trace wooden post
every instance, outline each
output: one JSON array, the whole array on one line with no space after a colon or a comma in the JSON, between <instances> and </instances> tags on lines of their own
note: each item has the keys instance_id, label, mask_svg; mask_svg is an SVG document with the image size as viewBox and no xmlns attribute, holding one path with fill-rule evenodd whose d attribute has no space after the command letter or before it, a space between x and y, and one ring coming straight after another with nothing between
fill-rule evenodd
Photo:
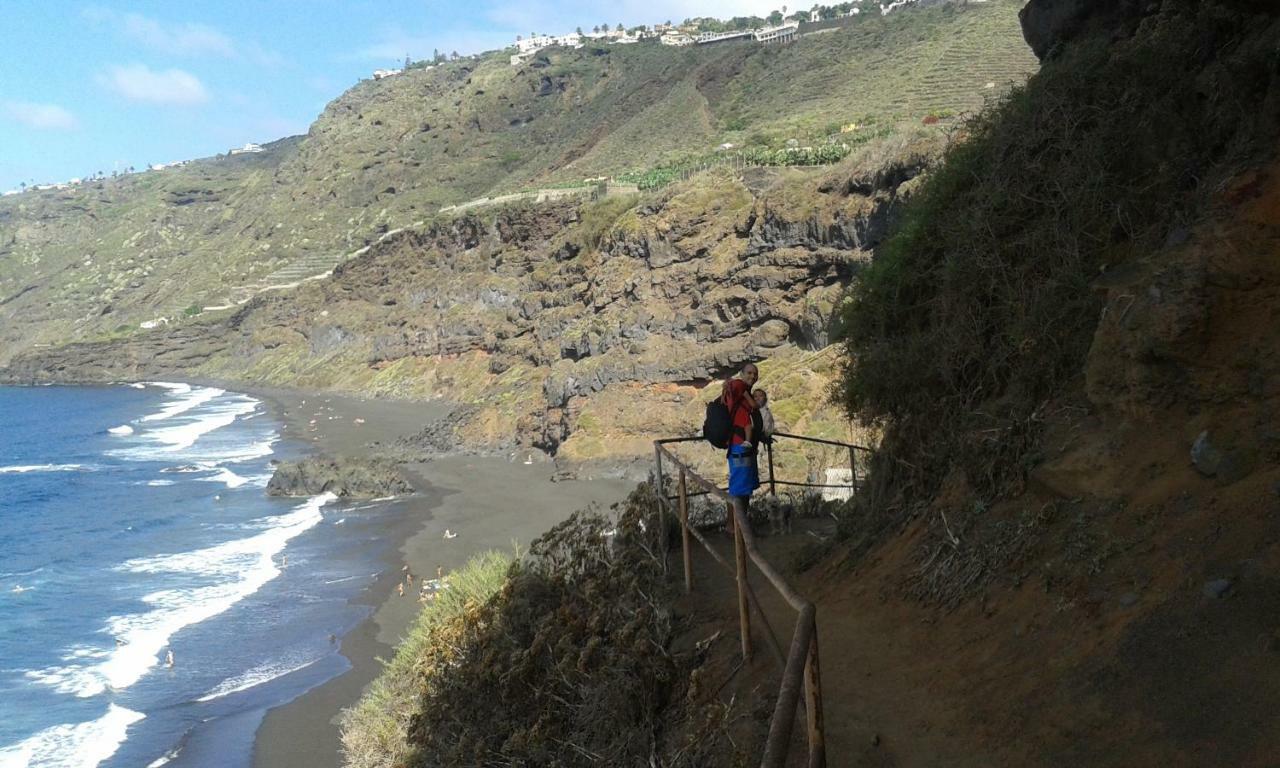
<instances>
[{"instance_id":1,"label":"wooden post","mask_svg":"<svg viewBox=\"0 0 1280 768\"><path fill-rule=\"evenodd\" d=\"M826 768L825 747L825 735L818 648L818 637L815 615L814 626L804 673L805 685L805 697L808 729L809 749L808 768Z\"/></svg>"},{"instance_id":2,"label":"wooden post","mask_svg":"<svg viewBox=\"0 0 1280 768\"><path fill-rule=\"evenodd\" d=\"M691 547L689 526L688 522L686 472L682 465L679 476L679 511L682 536L684 573L686 593L691 593L692 589L691 554Z\"/></svg>"},{"instance_id":3,"label":"wooden post","mask_svg":"<svg viewBox=\"0 0 1280 768\"><path fill-rule=\"evenodd\" d=\"M770 494L776 497L776 487L772 441L766 443L768 457L769 478L770 488Z\"/></svg>"},{"instance_id":4,"label":"wooden post","mask_svg":"<svg viewBox=\"0 0 1280 768\"><path fill-rule=\"evenodd\" d=\"M749 604L747 593L747 558L742 530L742 526L749 524L744 513L740 520L736 505L731 501L730 506L730 513L734 520L734 534L736 575L740 620L740 631L743 657L745 661L750 662L752 655L750 628Z\"/></svg>"},{"instance_id":5,"label":"wooden post","mask_svg":"<svg viewBox=\"0 0 1280 768\"><path fill-rule=\"evenodd\" d=\"M849 455L851 474L851 494L856 493L857 487L856 451L854 447L850 446L848 449Z\"/></svg>"}]
</instances>

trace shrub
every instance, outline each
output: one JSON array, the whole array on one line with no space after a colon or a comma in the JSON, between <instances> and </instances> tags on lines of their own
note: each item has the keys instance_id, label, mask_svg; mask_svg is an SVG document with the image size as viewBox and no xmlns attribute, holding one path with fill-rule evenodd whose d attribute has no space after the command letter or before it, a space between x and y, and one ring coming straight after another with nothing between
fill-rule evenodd
<instances>
[{"instance_id":1,"label":"shrub","mask_svg":"<svg viewBox=\"0 0 1280 768\"><path fill-rule=\"evenodd\" d=\"M625 212L635 206L638 198L634 195L619 195L613 197L609 197L584 205L580 213L581 218L577 233L577 239L584 248L591 249L598 247L603 237Z\"/></svg>"},{"instance_id":2,"label":"shrub","mask_svg":"<svg viewBox=\"0 0 1280 768\"><path fill-rule=\"evenodd\" d=\"M1280 58L1276 53L1277 21L1186 0L1169 0L1127 40L1115 43L1104 37L1076 42L1002 103L966 122L965 134L906 207L898 225L858 284L843 312L845 367L836 394L850 415L885 426L879 485L899 493L930 495L951 465L962 468L972 488L985 495L1016 489L1033 455L1042 404L1078 383L1101 306L1090 285L1101 269L1155 249L1170 230L1194 216L1215 179L1270 148L1280 119Z\"/></svg>"},{"instance_id":3,"label":"shrub","mask_svg":"<svg viewBox=\"0 0 1280 768\"><path fill-rule=\"evenodd\" d=\"M192 317L201 314L203 311L203 307L198 303L194 303L183 309L183 315L187 317Z\"/></svg>"},{"instance_id":4,"label":"shrub","mask_svg":"<svg viewBox=\"0 0 1280 768\"><path fill-rule=\"evenodd\" d=\"M616 525L597 513L578 513L533 543L529 558L513 569L504 587L487 602L468 606L455 620L437 628L432 642L417 654L414 669L420 680L420 698L408 734L415 751L404 763L409 766L542 765L648 765L652 755L662 755L664 713L672 703L682 702L687 672L667 651L673 634L672 613L664 606L665 582L661 561L656 555L661 533L652 516L655 498L647 483L631 495ZM662 765L690 764L689 759L662 758Z\"/></svg>"},{"instance_id":5,"label":"shrub","mask_svg":"<svg viewBox=\"0 0 1280 768\"><path fill-rule=\"evenodd\" d=\"M493 597L505 583L513 559L497 552L489 552L474 557L462 568L449 575L449 588L437 592L434 600L426 606L398 648L393 659L353 708L344 711L341 717L342 749L347 768L391 768L403 765L411 751L407 738L410 717L416 708L421 690L426 683L426 671L418 662L439 639L438 634L457 623Z\"/></svg>"}]
</instances>

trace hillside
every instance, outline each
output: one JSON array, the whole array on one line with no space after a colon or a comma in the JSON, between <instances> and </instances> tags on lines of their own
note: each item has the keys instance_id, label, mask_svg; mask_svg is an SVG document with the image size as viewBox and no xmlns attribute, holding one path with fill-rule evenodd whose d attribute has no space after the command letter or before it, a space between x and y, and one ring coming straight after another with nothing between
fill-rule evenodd
<instances>
[{"instance_id":1,"label":"hillside","mask_svg":"<svg viewBox=\"0 0 1280 768\"><path fill-rule=\"evenodd\" d=\"M1280 430L1280 325L1280 163L1275 140L1280 131L1280 10L1252 0L1144 2L1031 0L1026 16L1028 39L1045 57L1043 69L1011 97L980 116L909 191L855 279L842 313L841 398L847 414L883 431L870 482L839 514L839 533L813 551L804 535L764 539L794 557L792 575L817 606L826 755L835 766L1273 767L1280 752L1280 624ZM498 579L476 612L429 616L450 629L450 642L411 648L396 664L416 670L408 695L377 720L364 707L345 726L348 747L384 737L364 766L406 753L408 764L520 763L574 739L564 763L590 765L597 754L621 755L624 764L739 765L757 761L780 666L760 650L746 663L738 644L733 579L704 557L695 566L695 596L684 597L676 573L625 593L657 596L658 609L628 626L623 638L556 642L583 627L599 632L612 605L603 599L569 621L540 623L530 604L575 606L592 589L571 577L555 587ZM602 670L621 662L646 694L640 707L619 706L573 678L536 679L531 670ZM659 547L641 540L628 549L552 560L570 574L603 574ZM468 708L467 691L496 679L523 681L496 691L502 707ZM646 483L627 504L623 522L658 508ZM790 627L796 612L765 605L773 627ZM803 737L794 735L788 765L802 764ZM416 725L372 731L390 714ZM510 654L511 627L533 639ZM731 560L729 537L706 530ZM484 665L448 665L454 658L485 659ZM642 630L659 641L632 643ZM529 566L545 574L540 552ZM487 730L495 710L504 726Z\"/></svg>"},{"instance_id":2,"label":"hillside","mask_svg":"<svg viewBox=\"0 0 1280 768\"><path fill-rule=\"evenodd\" d=\"M830 323L845 284L859 272L942 140L934 131L914 135L880 140L831 169L712 171L649 195L606 198L596 202L486 209L395 234L340 266L332 277L255 299L234 312L211 313L181 325L110 342L79 343L17 356L3 375L19 382L95 381L182 376L363 393L405 399L444 398L460 405L455 417L405 450L536 448L556 455L567 469L582 462L644 456L655 433L682 434L698 423L706 386L750 359L761 359L780 423L812 433L847 438L848 423L824 401L836 369Z\"/></svg>"},{"instance_id":3,"label":"hillside","mask_svg":"<svg viewBox=\"0 0 1280 768\"><path fill-rule=\"evenodd\" d=\"M324 273L386 232L425 221L440 207L488 194L637 170L682 157L707 153L721 143L777 145L792 138L811 142L850 122L891 130L902 123L917 124L929 111L958 112L977 107L1035 68L1016 25L1017 1L1003 0L980 5L912 9L807 37L779 49L745 44L678 49L655 45L553 49L523 67L512 68L501 53L359 84L330 104L305 137L278 142L262 154L208 159L190 165L0 200L0 364L29 347L136 335L147 321L183 322L184 313L240 302L260 289Z\"/></svg>"}]
</instances>

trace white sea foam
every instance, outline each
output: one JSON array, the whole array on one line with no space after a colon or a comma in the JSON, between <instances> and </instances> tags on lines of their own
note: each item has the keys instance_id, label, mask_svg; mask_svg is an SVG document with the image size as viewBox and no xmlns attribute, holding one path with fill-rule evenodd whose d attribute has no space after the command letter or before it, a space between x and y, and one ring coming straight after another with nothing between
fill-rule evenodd
<instances>
[{"instance_id":1,"label":"white sea foam","mask_svg":"<svg viewBox=\"0 0 1280 768\"><path fill-rule=\"evenodd\" d=\"M134 430L132 426L126 424L107 429L108 433L115 435L125 436L133 434Z\"/></svg>"},{"instance_id":2,"label":"white sea foam","mask_svg":"<svg viewBox=\"0 0 1280 768\"><path fill-rule=\"evenodd\" d=\"M231 424L240 416L253 412L258 404L256 400L243 396L234 396L226 402L215 404L203 409L198 416L175 425L148 430L142 436L153 442L161 444L169 450L179 450L187 448L194 444L201 436ZM221 390L216 390L214 396L222 394ZM144 422L151 417L144 417Z\"/></svg>"},{"instance_id":3,"label":"white sea foam","mask_svg":"<svg viewBox=\"0 0 1280 768\"><path fill-rule=\"evenodd\" d=\"M90 467L78 464L42 464L38 465L22 465L0 466L0 474L42 472L93 471Z\"/></svg>"},{"instance_id":4,"label":"white sea foam","mask_svg":"<svg viewBox=\"0 0 1280 768\"><path fill-rule=\"evenodd\" d=\"M147 481L146 485L153 487L172 486L176 481L164 479L156 479L154 480Z\"/></svg>"},{"instance_id":5,"label":"white sea foam","mask_svg":"<svg viewBox=\"0 0 1280 768\"><path fill-rule=\"evenodd\" d=\"M160 768L178 757L181 751L181 745L169 751L149 764L148 764L147 768Z\"/></svg>"},{"instance_id":6,"label":"white sea foam","mask_svg":"<svg viewBox=\"0 0 1280 768\"><path fill-rule=\"evenodd\" d=\"M167 389L173 397L160 411L143 417L140 421L147 422L167 419L195 408L223 394L224 390L208 387L193 388L189 385L160 382L153 382L154 385Z\"/></svg>"},{"instance_id":7,"label":"white sea foam","mask_svg":"<svg viewBox=\"0 0 1280 768\"><path fill-rule=\"evenodd\" d=\"M202 388L183 396L180 402L136 422L161 421L161 425L141 430L128 447L110 451L111 455L127 459L150 460L172 459L177 456L194 460L201 471L217 465L270 455L275 438L246 445L215 446L207 447L203 442L198 451L188 451L203 437L257 411L260 402L251 397L226 393L222 390Z\"/></svg>"},{"instance_id":8,"label":"white sea foam","mask_svg":"<svg viewBox=\"0 0 1280 768\"><path fill-rule=\"evenodd\" d=\"M73 664L25 673L28 678L49 685L60 692L86 697L129 687L157 664L172 635L187 626L202 622L225 611L276 577L280 572L274 558L290 541L322 520L320 509L338 497L328 493L309 499L287 514L263 519L262 531L251 536L188 552L133 559L117 566L117 570L142 574L183 574L212 579L214 583L200 587L165 589L145 595L140 599L154 608L149 612L111 617L103 631L122 642L103 661L92 665Z\"/></svg>"},{"instance_id":9,"label":"white sea foam","mask_svg":"<svg viewBox=\"0 0 1280 768\"><path fill-rule=\"evenodd\" d=\"M195 701L205 702L250 689L305 668L315 663L315 659L300 662L296 660L285 660L264 664L245 673L225 680L210 691Z\"/></svg>"},{"instance_id":10,"label":"white sea foam","mask_svg":"<svg viewBox=\"0 0 1280 768\"><path fill-rule=\"evenodd\" d=\"M105 714L95 720L74 724L63 724L47 728L16 744L0 748L0 768L92 768L113 755L125 739L130 725L144 718L143 714L110 703Z\"/></svg>"},{"instance_id":11,"label":"white sea foam","mask_svg":"<svg viewBox=\"0 0 1280 768\"><path fill-rule=\"evenodd\" d=\"M224 467L219 467L214 475L208 477L198 478L203 481L216 482L222 482L229 488L237 488L246 484L249 480Z\"/></svg>"}]
</instances>

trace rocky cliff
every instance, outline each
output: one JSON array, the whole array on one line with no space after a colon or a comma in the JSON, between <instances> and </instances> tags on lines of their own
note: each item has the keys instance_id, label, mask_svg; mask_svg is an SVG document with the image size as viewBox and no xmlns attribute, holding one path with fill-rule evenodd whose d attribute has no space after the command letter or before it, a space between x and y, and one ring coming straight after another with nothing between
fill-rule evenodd
<instances>
[{"instance_id":1,"label":"rocky cliff","mask_svg":"<svg viewBox=\"0 0 1280 768\"><path fill-rule=\"evenodd\" d=\"M576 460L643 454L655 433L684 434L699 423L700 389L749 360L767 360L765 383L773 382L775 411L790 427L844 435L839 416L827 412L823 393L830 376L831 319L845 286L867 262L900 204L939 147L938 135L923 132L918 138L887 140L826 171L713 171L652 196L620 196L589 202L503 208L445 218L395 234L337 269L331 278L256 300L225 317L116 341L75 345L18 355L3 374L10 382L99 381L179 375L355 391L407 398L444 397L468 407L444 442L487 448L528 446Z\"/></svg>"},{"instance_id":2,"label":"rocky cliff","mask_svg":"<svg viewBox=\"0 0 1280 768\"><path fill-rule=\"evenodd\" d=\"M207 309L235 305L269 285L288 285L324 273L392 231L429 220L441 206L486 196L647 169L711 153L722 143L757 147L851 139L918 124L929 114L958 114L1021 81L1036 66L1017 29L1017 0L1000 0L983 5L906 10L810 35L786 47L735 45L676 49L655 44L549 49L523 66L511 67L502 51L358 84L329 103L305 136L277 142L260 154L210 158L177 167L0 199L0 366L19 351L85 341L134 338L144 346L147 327L200 324Z\"/></svg>"}]
</instances>

